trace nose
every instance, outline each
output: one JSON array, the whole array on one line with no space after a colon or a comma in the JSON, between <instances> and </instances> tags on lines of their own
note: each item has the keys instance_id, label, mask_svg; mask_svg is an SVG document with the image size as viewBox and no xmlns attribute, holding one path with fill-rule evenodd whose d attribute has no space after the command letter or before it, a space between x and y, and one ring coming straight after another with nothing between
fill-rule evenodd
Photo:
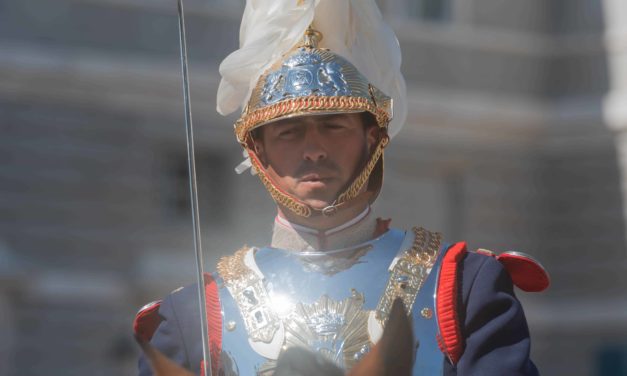
<instances>
[{"instance_id":1,"label":"nose","mask_svg":"<svg viewBox=\"0 0 627 376\"><path fill-rule=\"evenodd\" d=\"M315 162L326 158L327 154L322 137L317 127L313 126L308 126L305 134L303 155L303 159Z\"/></svg>"}]
</instances>

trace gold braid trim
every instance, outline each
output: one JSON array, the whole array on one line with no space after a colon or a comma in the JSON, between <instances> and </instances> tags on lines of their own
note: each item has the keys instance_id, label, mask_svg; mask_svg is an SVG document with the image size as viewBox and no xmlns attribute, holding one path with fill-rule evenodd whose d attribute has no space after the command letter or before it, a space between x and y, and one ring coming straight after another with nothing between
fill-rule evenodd
<instances>
[{"instance_id":1,"label":"gold braid trim","mask_svg":"<svg viewBox=\"0 0 627 376\"><path fill-rule=\"evenodd\" d=\"M244 246L232 255L222 257L217 264L217 269L218 273L227 285L232 283L251 273L251 270L245 265L244 260L246 254L251 248L247 246Z\"/></svg>"},{"instance_id":2,"label":"gold braid trim","mask_svg":"<svg viewBox=\"0 0 627 376\"><path fill-rule=\"evenodd\" d=\"M274 201L300 216L305 217L311 216L311 209L308 205L299 202L289 195L279 190L270 179L267 175L265 169L260 163L254 152L248 150L251 162L260 180L270 194Z\"/></svg>"},{"instance_id":3,"label":"gold braid trim","mask_svg":"<svg viewBox=\"0 0 627 376\"><path fill-rule=\"evenodd\" d=\"M281 326L280 319L272 309L271 300L264 284L264 278L245 264L245 259L249 252L255 252L250 247L244 247L231 256L223 257L219 262L217 268L219 274L223 280L225 285L238 307L249 337L253 341L260 341L266 343L270 343Z\"/></svg>"},{"instance_id":4,"label":"gold braid trim","mask_svg":"<svg viewBox=\"0 0 627 376\"><path fill-rule=\"evenodd\" d=\"M412 229L415 235L414 241L410 253L415 259L415 262L423 266L431 267L435 261L436 258L439 251L442 238L442 234L437 232L431 232L421 227L414 227Z\"/></svg>"},{"instance_id":5,"label":"gold braid trim","mask_svg":"<svg viewBox=\"0 0 627 376\"><path fill-rule=\"evenodd\" d=\"M363 187L367 182L377 162L382 155L384 149L387 145L389 141L389 137L386 135L382 137L367 164L360 174L347 189L338 198L336 205L346 202L356 197L361 191Z\"/></svg>"},{"instance_id":6,"label":"gold braid trim","mask_svg":"<svg viewBox=\"0 0 627 376\"><path fill-rule=\"evenodd\" d=\"M401 298L406 308L407 312L411 312L416 297L428 276L437 258L442 240L442 234L435 232L431 232L420 227L415 227L411 230L414 232L414 239L411 248L403 251L402 255L396 263L392 270L384 291L375 310L377 319L384 323L386 322L389 316L393 302L397 297Z\"/></svg>"},{"instance_id":7,"label":"gold braid trim","mask_svg":"<svg viewBox=\"0 0 627 376\"><path fill-rule=\"evenodd\" d=\"M390 120L390 116L384 109L379 107L370 99L361 97L343 96L315 96L313 95L284 100L275 104L254 110L249 114L246 109L235 125L235 134L238 141L244 146L249 132L249 131L262 124L280 117L288 115L308 115L317 112L331 111L340 113L343 112L351 112L366 111L372 113L376 118L379 127L386 128Z\"/></svg>"}]
</instances>

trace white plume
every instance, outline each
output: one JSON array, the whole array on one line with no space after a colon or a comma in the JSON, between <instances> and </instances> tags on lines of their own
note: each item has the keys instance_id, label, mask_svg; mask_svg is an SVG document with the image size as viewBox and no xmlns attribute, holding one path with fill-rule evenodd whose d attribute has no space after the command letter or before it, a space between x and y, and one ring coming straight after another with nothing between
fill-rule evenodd
<instances>
[{"instance_id":1,"label":"white plume","mask_svg":"<svg viewBox=\"0 0 627 376\"><path fill-rule=\"evenodd\" d=\"M262 73L271 65L278 60L301 40L307 27L313 23L314 28L324 35L319 44L321 48L327 48L350 61L369 81L383 92L393 98L393 119L389 128L389 133L392 138L401 128L407 115L407 106L405 82L400 71L401 55L399 43L392 29L383 21L382 16L374 0L247 0L240 30L240 48L229 55L220 65L221 80L217 97L217 111L223 115L229 114L244 106L247 102L253 89Z\"/></svg>"}]
</instances>

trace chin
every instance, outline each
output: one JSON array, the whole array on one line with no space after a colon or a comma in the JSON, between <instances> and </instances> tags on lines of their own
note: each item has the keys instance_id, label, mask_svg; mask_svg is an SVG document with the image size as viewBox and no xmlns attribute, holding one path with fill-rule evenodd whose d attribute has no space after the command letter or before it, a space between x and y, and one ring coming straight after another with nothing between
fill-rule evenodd
<instances>
[{"instance_id":1,"label":"chin","mask_svg":"<svg viewBox=\"0 0 627 376\"><path fill-rule=\"evenodd\" d=\"M296 190L294 196L303 202L315 209L321 210L333 204L336 199L338 194L333 190L325 190L325 191L317 189L307 189L300 191Z\"/></svg>"},{"instance_id":2,"label":"chin","mask_svg":"<svg viewBox=\"0 0 627 376\"><path fill-rule=\"evenodd\" d=\"M308 205L313 208L319 210L321 210L333 204L335 198L331 198L309 197L302 197L304 198L300 198L300 200Z\"/></svg>"},{"instance_id":3,"label":"chin","mask_svg":"<svg viewBox=\"0 0 627 376\"><path fill-rule=\"evenodd\" d=\"M311 200L305 200L304 202L306 203L314 209L321 210L331 205L332 205L333 201L312 200Z\"/></svg>"}]
</instances>

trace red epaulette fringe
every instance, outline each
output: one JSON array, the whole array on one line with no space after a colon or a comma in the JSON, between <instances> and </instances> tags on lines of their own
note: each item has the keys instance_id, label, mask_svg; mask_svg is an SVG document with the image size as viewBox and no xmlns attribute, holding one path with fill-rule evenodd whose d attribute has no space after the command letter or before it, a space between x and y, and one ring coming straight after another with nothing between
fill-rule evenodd
<instances>
[{"instance_id":1,"label":"red epaulette fringe","mask_svg":"<svg viewBox=\"0 0 627 376\"><path fill-rule=\"evenodd\" d=\"M222 343L222 323L221 308L217 283L211 274L205 273L204 278L207 322L209 342L209 347L211 358L211 367L213 375L218 375L218 371L220 367L220 359ZM205 362L201 360L201 370L200 374L204 375Z\"/></svg>"},{"instance_id":2,"label":"red epaulette fringe","mask_svg":"<svg viewBox=\"0 0 627 376\"><path fill-rule=\"evenodd\" d=\"M443 353L447 355L452 364L456 364L459 360L463 351L463 343L460 326L457 314L458 302L458 266L466 251L466 242L460 242L453 245L447 252L442 260L437 290L436 304L438 323L440 334L438 341Z\"/></svg>"}]
</instances>

